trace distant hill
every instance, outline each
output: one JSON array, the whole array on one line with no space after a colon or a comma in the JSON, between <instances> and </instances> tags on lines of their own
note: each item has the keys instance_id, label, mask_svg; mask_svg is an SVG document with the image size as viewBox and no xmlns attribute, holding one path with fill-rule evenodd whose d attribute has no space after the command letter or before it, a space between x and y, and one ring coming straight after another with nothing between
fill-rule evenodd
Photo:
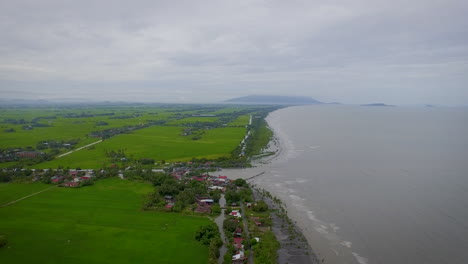
<instances>
[{"instance_id":1,"label":"distant hill","mask_svg":"<svg viewBox=\"0 0 468 264\"><path fill-rule=\"evenodd\" d=\"M389 105L382 103L373 103L369 104L362 104L361 106L379 107L393 107L396 105Z\"/></svg>"},{"instance_id":2,"label":"distant hill","mask_svg":"<svg viewBox=\"0 0 468 264\"><path fill-rule=\"evenodd\" d=\"M250 104L295 104L299 105L306 104L321 104L323 103L310 97L288 96L284 96L262 95L250 95L248 96L240 97L227 100L225 102L231 103Z\"/></svg>"}]
</instances>

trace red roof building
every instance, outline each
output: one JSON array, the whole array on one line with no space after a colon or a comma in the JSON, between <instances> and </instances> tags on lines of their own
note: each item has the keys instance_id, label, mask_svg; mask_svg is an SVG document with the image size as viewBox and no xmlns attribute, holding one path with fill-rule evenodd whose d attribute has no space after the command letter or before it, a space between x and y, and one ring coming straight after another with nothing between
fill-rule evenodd
<instances>
[{"instance_id":1,"label":"red roof building","mask_svg":"<svg viewBox=\"0 0 468 264\"><path fill-rule=\"evenodd\" d=\"M77 182L69 182L62 184L66 187L78 187L79 185L79 183Z\"/></svg>"},{"instance_id":2,"label":"red roof building","mask_svg":"<svg viewBox=\"0 0 468 264\"><path fill-rule=\"evenodd\" d=\"M242 243L244 239L239 237L235 237L234 239L233 237L233 243L235 248L240 249L244 248L243 247Z\"/></svg>"},{"instance_id":3,"label":"red roof building","mask_svg":"<svg viewBox=\"0 0 468 264\"><path fill-rule=\"evenodd\" d=\"M204 180L205 179L195 176L194 177L193 175L192 180L200 181L198 182L203 182Z\"/></svg>"}]
</instances>

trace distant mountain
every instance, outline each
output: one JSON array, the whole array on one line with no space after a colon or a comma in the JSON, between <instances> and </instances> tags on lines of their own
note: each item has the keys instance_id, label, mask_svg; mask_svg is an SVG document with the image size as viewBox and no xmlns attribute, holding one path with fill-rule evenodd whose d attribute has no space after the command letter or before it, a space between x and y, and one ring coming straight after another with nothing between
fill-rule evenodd
<instances>
[{"instance_id":1,"label":"distant mountain","mask_svg":"<svg viewBox=\"0 0 468 264\"><path fill-rule=\"evenodd\" d=\"M363 104L359 106L363 106L378 107L393 107L396 105L389 105L382 103L372 103L370 104Z\"/></svg>"},{"instance_id":2,"label":"distant mountain","mask_svg":"<svg viewBox=\"0 0 468 264\"><path fill-rule=\"evenodd\" d=\"M292 104L296 105L311 104L321 104L323 103L310 97L288 96L284 96L262 95L250 95L248 96L240 97L227 100L225 102L229 103L252 104Z\"/></svg>"}]
</instances>

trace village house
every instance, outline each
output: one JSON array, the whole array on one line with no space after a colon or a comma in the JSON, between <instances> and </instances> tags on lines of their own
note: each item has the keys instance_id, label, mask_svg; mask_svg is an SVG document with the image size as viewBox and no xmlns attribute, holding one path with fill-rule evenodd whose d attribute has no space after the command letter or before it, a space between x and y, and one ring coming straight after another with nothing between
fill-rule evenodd
<instances>
[{"instance_id":1,"label":"village house","mask_svg":"<svg viewBox=\"0 0 468 264\"><path fill-rule=\"evenodd\" d=\"M240 210L232 210L229 214L230 216L234 216L235 217L240 218L242 217L240 212L238 211Z\"/></svg>"},{"instance_id":2,"label":"village house","mask_svg":"<svg viewBox=\"0 0 468 264\"><path fill-rule=\"evenodd\" d=\"M243 263L244 257L244 252L242 250L238 250L240 251L237 251L235 255L232 256L232 260L233 262L231 263Z\"/></svg>"},{"instance_id":3,"label":"village house","mask_svg":"<svg viewBox=\"0 0 468 264\"><path fill-rule=\"evenodd\" d=\"M239 237L234 237L233 240L233 244L236 249L241 250L245 247L244 246L242 243L244 240L243 238Z\"/></svg>"},{"instance_id":4,"label":"village house","mask_svg":"<svg viewBox=\"0 0 468 264\"><path fill-rule=\"evenodd\" d=\"M233 232L233 236L236 237L241 237L242 235L242 228L238 227L237 227L235 231Z\"/></svg>"},{"instance_id":5,"label":"village house","mask_svg":"<svg viewBox=\"0 0 468 264\"><path fill-rule=\"evenodd\" d=\"M196 207L194 211L197 213L211 213L211 205L207 203L203 202L198 202L197 205L197 209Z\"/></svg>"},{"instance_id":6,"label":"village house","mask_svg":"<svg viewBox=\"0 0 468 264\"><path fill-rule=\"evenodd\" d=\"M262 223L259 217L251 217L251 218L257 227L258 226L262 226Z\"/></svg>"},{"instance_id":7,"label":"village house","mask_svg":"<svg viewBox=\"0 0 468 264\"><path fill-rule=\"evenodd\" d=\"M79 182L66 182L68 183L64 183L60 186L66 187L70 187L75 188L80 186Z\"/></svg>"},{"instance_id":8,"label":"village house","mask_svg":"<svg viewBox=\"0 0 468 264\"><path fill-rule=\"evenodd\" d=\"M164 198L167 203L170 203L174 201L173 198L173 196L169 195L165 195Z\"/></svg>"},{"instance_id":9,"label":"village house","mask_svg":"<svg viewBox=\"0 0 468 264\"><path fill-rule=\"evenodd\" d=\"M223 193L225 191L225 187L219 186L211 186L209 187L208 188L208 189L213 190L221 190Z\"/></svg>"},{"instance_id":10,"label":"village house","mask_svg":"<svg viewBox=\"0 0 468 264\"><path fill-rule=\"evenodd\" d=\"M57 183L64 179L64 177L62 176L55 176L51 178L51 180L53 183Z\"/></svg>"},{"instance_id":11,"label":"village house","mask_svg":"<svg viewBox=\"0 0 468 264\"><path fill-rule=\"evenodd\" d=\"M21 151L14 154L17 155L15 156L22 158L35 158L39 157L44 154L44 152L32 151Z\"/></svg>"}]
</instances>

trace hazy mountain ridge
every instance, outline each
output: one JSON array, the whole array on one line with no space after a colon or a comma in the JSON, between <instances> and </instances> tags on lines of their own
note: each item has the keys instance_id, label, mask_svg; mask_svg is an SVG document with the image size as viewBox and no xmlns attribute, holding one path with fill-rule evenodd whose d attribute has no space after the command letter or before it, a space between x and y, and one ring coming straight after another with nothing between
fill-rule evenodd
<instances>
[{"instance_id":1,"label":"hazy mountain ridge","mask_svg":"<svg viewBox=\"0 0 468 264\"><path fill-rule=\"evenodd\" d=\"M224 102L231 103L254 104L322 104L322 102L310 97L290 96L286 96L264 95L251 95L247 96L239 97L227 100Z\"/></svg>"}]
</instances>

